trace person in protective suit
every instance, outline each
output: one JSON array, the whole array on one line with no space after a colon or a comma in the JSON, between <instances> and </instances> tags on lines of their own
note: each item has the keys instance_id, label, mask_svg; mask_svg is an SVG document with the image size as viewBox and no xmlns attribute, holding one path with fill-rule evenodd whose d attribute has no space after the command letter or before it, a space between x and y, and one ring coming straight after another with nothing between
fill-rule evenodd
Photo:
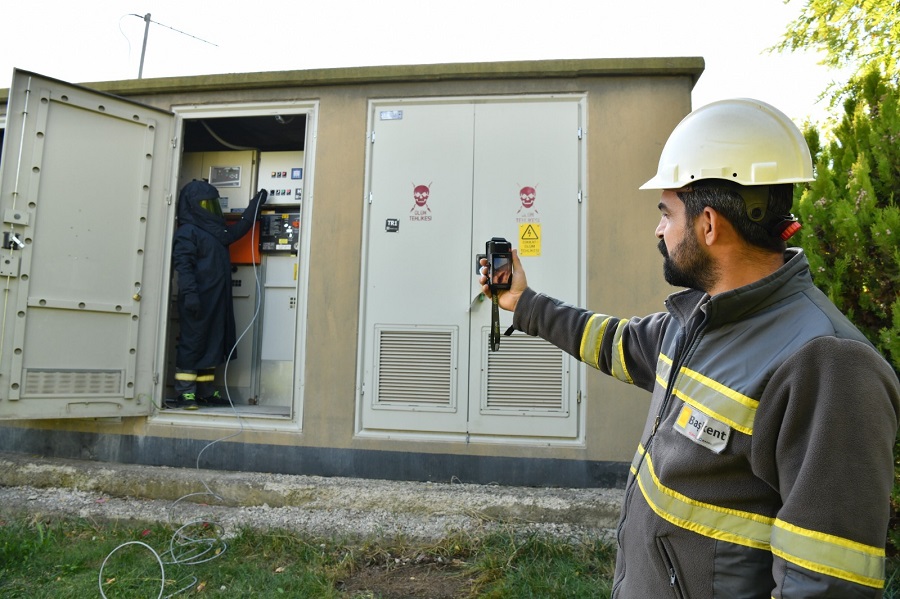
<instances>
[{"instance_id":1,"label":"person in protective suit","mask_svg":"<svg viewBox=\"0 0 900 599\"><path fill-rule=\"evenodd\" d=\"M180 324L180 333L176 350L175 399L166 399L166 408L198 409L198 402L214 405L230 405L213 387L215 368L226 361L236 342L236 329L233 310L231 264L228 246L242 237L251 229L259 214L259 207L267 200L267 192L262 190L251 200L241 219L232 225L227 225L220 206L218 190L206 181L193 180L180 191L178 205L178 228L174 236L173 259L178 288L177 306Z\"/></svg>"}]
</instances>

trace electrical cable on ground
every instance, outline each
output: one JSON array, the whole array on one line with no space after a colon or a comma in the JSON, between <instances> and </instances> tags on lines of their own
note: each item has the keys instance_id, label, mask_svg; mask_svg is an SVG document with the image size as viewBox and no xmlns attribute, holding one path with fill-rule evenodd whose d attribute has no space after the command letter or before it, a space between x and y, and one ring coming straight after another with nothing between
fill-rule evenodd
<instances>
[{"instance_id":1,"label":"electrical cable on ground","mask_svg":"<svg viewBox=\"0 0 900 599\"><path fill-rule=\"evenodd\" d=\"M98 576L98 583L102 599L110 599L104 591L104 581L115 580L116 576L104 577L104 572L110 559L118 552L126 547L134 545L147 549L159 565L160 571L160 589L157 599L167 599L187 591L194 587L198 580L196 576L187 584L170 594L164 596L166 580L166 565L192 566L208 562L221 557L228 547L224 540L224 529L219 524L205 520L195 520L182 525L170 537L168 550L160 554L147 544L139 541L132 541L121 544L112 550L103 561ZM200 461L204 452L215 444L232 439L242 434L245 429L243 418L235 407L228 387L228 367L239 343L252 328L258 318L260 309L261 284L256 262L252 261L253 273L255 281L257 302L252 318L235 342L228 354L224 365L223 382L226 397L239 425L238 430L208 443L197 453L196 468L201 471ZM172 502L172 509L183 500L198 496L210 496L222 502L226 500L212 490L202 476L200 480L206 492L189 493ZM213 532L212 536L188 536L185 531L194 526L200 527L199 532ZM255 236L256 226L251 228L251 249L257 242ZM260 203L257 203L253 220L254 224L259 216Z\"/></svg>"}]
</instances>

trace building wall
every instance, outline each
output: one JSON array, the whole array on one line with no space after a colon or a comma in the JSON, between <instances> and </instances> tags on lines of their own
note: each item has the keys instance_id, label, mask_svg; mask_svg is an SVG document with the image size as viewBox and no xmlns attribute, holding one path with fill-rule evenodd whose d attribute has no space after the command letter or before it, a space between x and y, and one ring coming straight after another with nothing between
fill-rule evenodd
<instances>
[{"instance_id":1,"label":"building wall","mask_svg":"<svg viewBox=\"0 0 900 599\"><path fill-rule=\"evenodd\" d=\"M660 151L671 130L691 108L690 91L703 68L701 59L687 59L645 67L642 62L592 61L590 70L587 63L562 61L524 67L525 75L506 72L507 67L458 74L466 65L388 69L367 76L365 70L342 70L330 81L327 72L225 77L97 84L93 87L167 110L184 105L284 101L319 101L310 246L302 432L245 430L215 450L222 462L213 458L212 467L391 478L448 479L455 472L466 472L470 481L491 482L503 471L510 484L537 484L544 472L559 484L601 484L622 480L635 449L648 406L649 395L588 369L584 400L585 438L584 446L547 446L496 443L486 444L355 437L357 363L368 100L376 98L436 97L565 93L586 93L587 308L619 316L642 315L663 309L662 301L671 290L663 281L654 232L658 219L656 192L637 190L655 171ZM37 421L5 423L1 448L104 460L192 465L197 449L224 435L223 429L205 425L175 426L144 418L90 421Z\"/></svg>"}]
</instances>

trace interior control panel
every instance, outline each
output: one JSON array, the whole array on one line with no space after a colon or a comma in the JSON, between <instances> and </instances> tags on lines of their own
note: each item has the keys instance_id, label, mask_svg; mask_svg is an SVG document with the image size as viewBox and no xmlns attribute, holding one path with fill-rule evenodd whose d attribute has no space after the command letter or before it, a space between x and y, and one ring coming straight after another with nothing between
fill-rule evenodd
<instances>
[{"instance_id":1,"label":"interior control panel","mask_svg":"<svg viewBox=\"0 0 900 599\"><path fill-rule=\"evenodd\" d=\"M261 253L290 253L297 254L299 249L300 221L300 212L276 212L272 213L264 212L260 217L259 248Z\"/></svg>"}]
</instances>

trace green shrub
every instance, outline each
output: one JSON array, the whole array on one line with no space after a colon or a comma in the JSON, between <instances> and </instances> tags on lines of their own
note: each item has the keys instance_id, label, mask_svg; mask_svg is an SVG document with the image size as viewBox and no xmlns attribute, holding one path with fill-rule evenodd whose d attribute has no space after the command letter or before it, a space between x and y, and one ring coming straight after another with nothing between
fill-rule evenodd
<instances>
[{"instance_id":1,"label":"green shrub","mask_svg":"<svg viewBox=\"0 0 900 599\"><path fill-rule=\"evenodd\" d=\"M816 167L816 180L796 195L795 208L804 226L798 235L798 243L807 253L814 281L884 355L896 371L900 371L900 210L897 193L900 188L900 89L872 69L850 85L840 124L831 132L832 139L823 145L816 130L808 127L805 133ZM900 443L895 443L895 481L892 503L893 509L889 539L895 550L900 550L900 529L897 517L900 510Z\"/></svg>"}]
</instances>

